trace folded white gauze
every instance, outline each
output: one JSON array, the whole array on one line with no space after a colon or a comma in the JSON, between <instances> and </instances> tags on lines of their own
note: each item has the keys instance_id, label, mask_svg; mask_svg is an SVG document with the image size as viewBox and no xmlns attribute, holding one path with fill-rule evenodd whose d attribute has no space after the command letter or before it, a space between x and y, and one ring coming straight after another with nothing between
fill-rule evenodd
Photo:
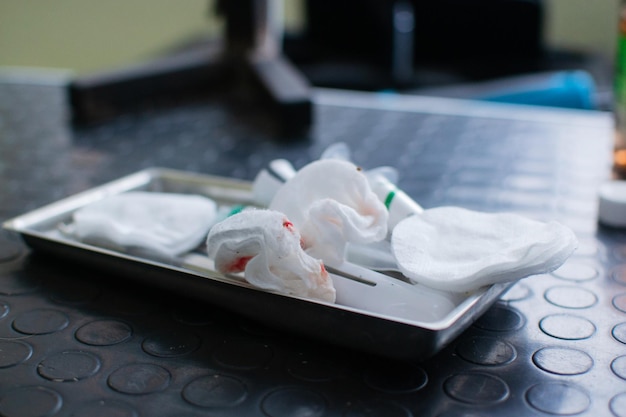
<instances>
[{"instance_id":1,"label":"folded white gauze","mask_svg":"<svg viewBox=\"0 0 626 417\"><path fill-rule=\"evenodd\" d=\"M570 229L556 222L543 223L514 214L477 212L457 207L440 207L426 210L422 214L409 217L399 223L392 232L392 250L402 273L414 281L439 290L458 292L471 291L486 285L517 280L533 274L547 273L556 269L570 256L577 246L577 239Z\"/></svg>"},{"instance_id":2,"label":"folded white gauze","mask_svg":"<svg viewBox=\"0 0 626 417\"><path fill-rule=\"evenodd\" d=\"M207 238L207 246L208 256L214 259L216 269L224 274L244 272L246 281L259 288L276 292L331 302L335 302L335 291L332 280L321 261L306 254L301 247L301 237L298 231L284 214L270 210L246 210L230 217L215 225L211 230Z\"/></svg>"},{"instance_id":3,"label":"folded white gauze","mask_svg":"<svg viewBox=\"0 0 626 417\"><path fill-rule=\"evenodd\" d=\"M284 213L300 231L303 239L303 246L308 254L330 265L337 265L342 263L345 257L345 250L347 242L366 243L384 239L387 232L387 211L384 205L372 191L366 177L360 168L348 161L333 159L325 159L312 162L301 169L278 190L268 208Z\"/></svg>"},{"instance_id":4,"label":"folded white gauze","mask_svg":"<svg viewBox=\"0 0 626 417\"><path fill-rule=\"evenodd\" d=\"M74 212L73 217L72 233L78 240L123 251L140 250L146 254L151 254L161 257L171 258L193 249L201 244L215 220L216 214L216 203L211 199L196 195L190 195L134 191L111 196L90 204Z\"/></svg>"}]
</instances>

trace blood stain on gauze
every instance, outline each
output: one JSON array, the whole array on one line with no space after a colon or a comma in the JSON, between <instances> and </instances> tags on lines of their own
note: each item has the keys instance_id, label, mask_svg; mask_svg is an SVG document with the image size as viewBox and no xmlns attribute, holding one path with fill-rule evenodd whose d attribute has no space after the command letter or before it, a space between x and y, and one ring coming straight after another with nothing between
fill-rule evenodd
<instances>
[{"instance_id":1,"label":"blood stain on gauze","mask_svg":"<svg viewBox=\"0 0 626 417\"><path fill-rule=\"evenodd\" d=\"M330 302L335 302L335 291L333 283L322 262L306 254L301 246L301 237L296 227L281 213L270 210L247 210L232 216L213 226L207 238L207 246L208 256L214 259L216 270L225 274L243 272L246 280L254 286L265 290Z\"/></svg>"},{"instance_id":2,"label":"blood stain on gauze","mask_svg":"<svg viewBox=\"0 0 626 417\"><path fill-rule=\"evenodd\" d=\"M394 228L391 241L393 253L403 274L413 280L435 289L456 292L472 291L483 286L500 282L510 282L532 275L551 272L563 264L576 248L578 240L570 229L554 221L545 223L508 213L481 213L457 207L440 207L427 210L422 214L411 216L401 222Z\"/></svg>"},{"instance_id":3,"label":"blood stain on gauze","mask_svg":"<svg viewBox=\"0 0 626 417\"><path fill-rule=\"evenodd\" d=\"M365 175L357 166L350 162L336 159L326 159L312 162L301 169L278 190L271 203L269 208L286 214L298 229L302 235L306 252L312 256L321 259L329 265L337 265L344 262L346 243L370 243L386 238L388 213L384 205L372 191Z\"/></svg>"}]
</instances>

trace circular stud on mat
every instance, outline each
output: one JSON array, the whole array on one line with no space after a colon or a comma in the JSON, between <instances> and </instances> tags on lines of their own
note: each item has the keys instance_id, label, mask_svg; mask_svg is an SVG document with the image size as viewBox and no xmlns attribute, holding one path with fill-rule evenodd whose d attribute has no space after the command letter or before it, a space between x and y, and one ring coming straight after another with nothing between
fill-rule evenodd
<instances>
[{"instance_id":1,"label":"circular stud on mat","mask_svg":"<svg viewBox=\"0 0 626 417\"><path fill-rule=\"evenodd\" d=\"M80 351L64 351L59 353L49 356L39 363L37 370L38 374L51 381L60 382L75 382L89 377L94 375L100 370L101 362L99 358L92 353Z\"/></svg>"},{"instance_id":2,"label":"circular stud on mat","mask_svg":"<svg viewBox=\"0 0 626 417\"><path fill-rule=\"evenodd\" d=\"M542 383L532 386L526 393L526 399L531 406L537 410L554 415L572 415L584 412L590 405L591 401L587 393L578 387L564 382L552 382L550 383Z\"/></svg>"},{"instance_id":3,"label":"circular stud on mat","mask_svg":"<svg viewBox=\"0 0 626 417\"><path fill-rule=\"evenodd\" d=\"M215 408L233 407L243 402L248 395L248 391L245 384L238 379L230 376L215 374L200 377L192 381L183 388L182 397L189 403L200 407Z\"/></svg>"}]
</instances>

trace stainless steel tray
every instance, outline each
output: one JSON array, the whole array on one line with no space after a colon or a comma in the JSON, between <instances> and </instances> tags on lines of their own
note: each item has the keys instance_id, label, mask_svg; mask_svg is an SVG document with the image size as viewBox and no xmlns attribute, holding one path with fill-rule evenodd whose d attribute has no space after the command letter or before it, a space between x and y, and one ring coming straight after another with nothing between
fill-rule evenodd
<instances>
[{"instance_id":1,"label":"stainless steel tray","mask_svg":"<svg viewBox=\"0 0 626 417\"><path fill-rule=\"evenodd\" d=\"M251 184L243 181L153 167L64 199L12 219L2 224L5 229L19 233L31 248L90 265L107 268L121 275L126 279L133 279L147 285L160 287L204 300L211 303L274 326L341 346L403 360L420 361L434 355L464 330L494 303L512 284L499 284L484 288L472 294L456 298L454 308L442 318L434 320L414 320L361 308L323 302L267 292L254 288L242 280L222 275L212 270L202 270L182 262L169 262L116 251L79 242L59 231L59 225L70 223L74 211L86 205L109 196L129 191L143 191L198 194L212 198L220 204L252 204Z\"/></svg>"}]
</instances>

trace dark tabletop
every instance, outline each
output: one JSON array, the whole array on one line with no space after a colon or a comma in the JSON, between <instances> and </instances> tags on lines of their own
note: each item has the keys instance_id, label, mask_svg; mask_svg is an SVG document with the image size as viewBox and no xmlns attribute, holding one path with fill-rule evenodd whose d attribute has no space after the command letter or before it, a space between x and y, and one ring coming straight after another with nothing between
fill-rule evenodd
<instances>
[{"instance_id":1,"label":"dark tabletop","mask_svg":"<svg viewBox=\"0 0 626 417\"><path fill-rule=\"evenodd\" d=\"M64 84L45 77L32 79L6 77L0 83L0 219L5 220L70 195L145 168L159 166L250 180L271 158L288 158L297 168L318 157L329 144L340 141L350 144L355 162L366 167L393 165L401 172L400 186L425 207L456 205L483 211L514 211L542 220L556 219L572 227L581 242L576 253L556 272L524 279L439 354L421 363L404 363L336 347L285 332L194 299L137 284L125 277L30 251L14 233L2 232L0 240L0 415L5 416L335 416L544 416L549 415L626 416L626 232L597 225L597 186L610 176L611 122L607 114L514 107L356 93L320 92L316 102L314 127L308 139L286 143L274 139L269 129L242 110L210 98L172 107L147 109L93 127L71 128Z\"/></svg>"}]
</instances>

